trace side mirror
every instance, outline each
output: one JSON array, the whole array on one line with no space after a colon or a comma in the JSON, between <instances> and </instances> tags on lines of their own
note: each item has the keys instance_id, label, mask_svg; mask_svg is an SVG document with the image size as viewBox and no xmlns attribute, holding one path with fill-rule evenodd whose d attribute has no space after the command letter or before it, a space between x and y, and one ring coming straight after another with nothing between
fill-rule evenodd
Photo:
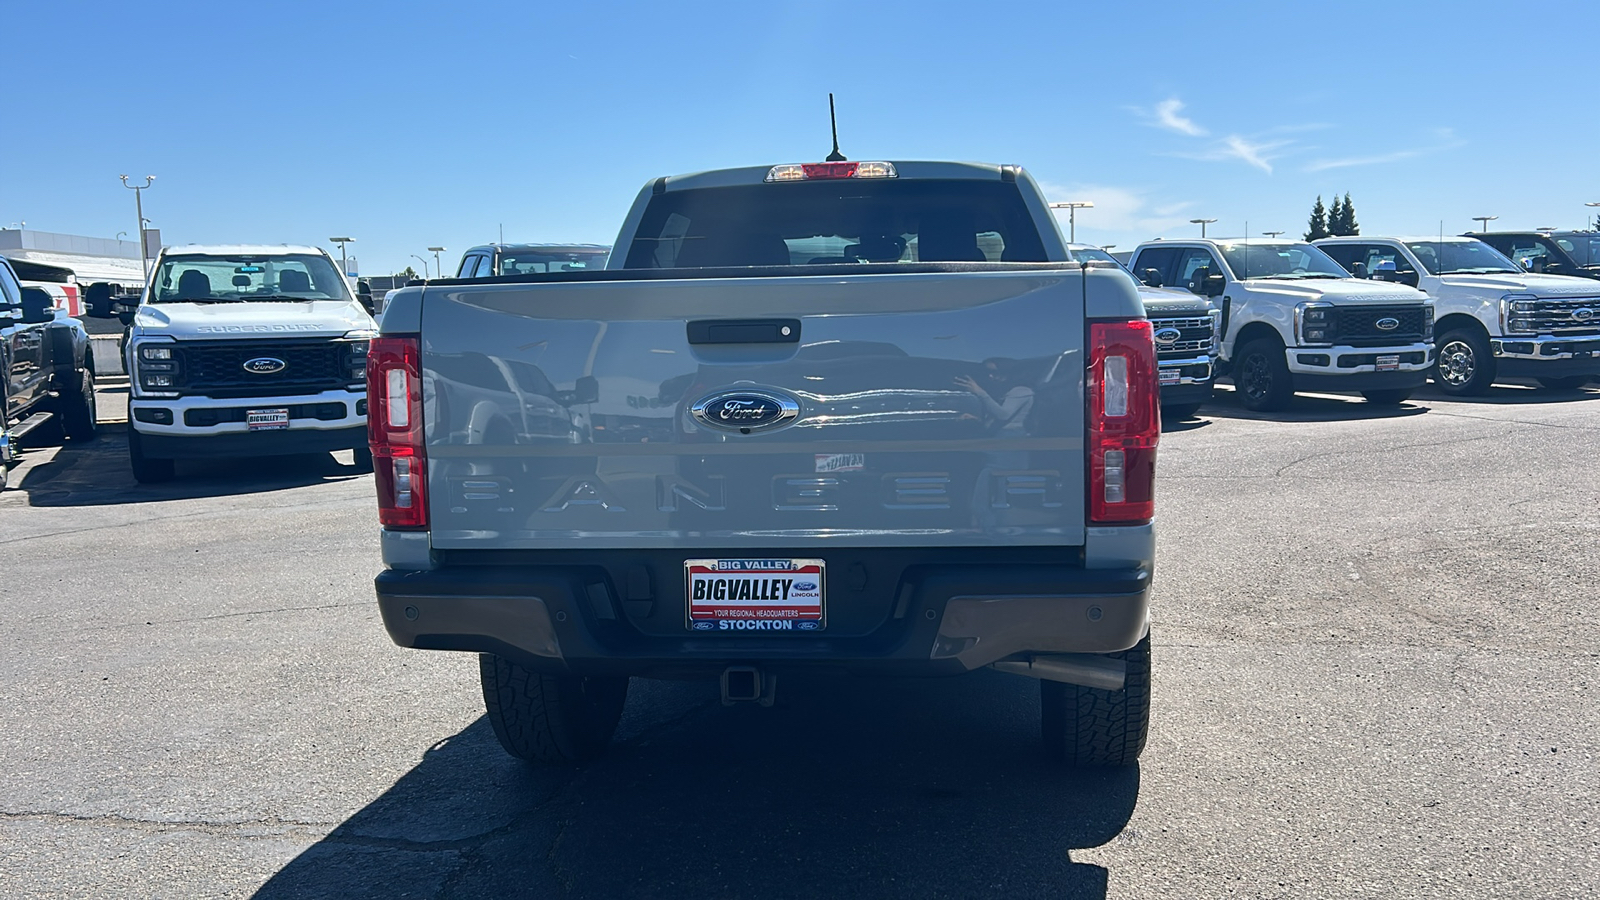
<instances>
[{"instance_id":1,"label":"side mirror","mask_svg":"<svg viewBox=\"0 0 1600 900\"><path fill-rule=\"evenodd\" d=\"M1414 270L1409 270L1396 273L1395 280L1401 283L1414 288L1418 287L1420 283L1420 274Z\"/></svg>"},{"instance_id":2,"label":"side mirror","mask_svg":"<svg viewBox=\"0 0 1600 900\"><path fill-rule=\"evenodd\" d=\"M120 320L124 326L130 326L140 303L140 295L126 295L111 298L110 308L112 316Z\"/></svg>"},{"instance_id":3,"label":"side mirror","mask_svg":"<svg viewBox=\"0 0 1600 900\"><path fill-rule=\"evenodd\" d=\"M112 295L112 284L104 282L97 282L88 285L84 292L84 302L85 314L94 318L109 318L113 316L111 299Z\"/></svg>"},{"instance_id":4,"label":"side mirror","mask_svg":"<svg viewBox=\"0 0 1600 900\"><path fill-rule=\"evenodd\" d=\"M1552 274L1564 271L1564 266L1559 260L1547 260L1544 265L1543 272Z\"/></svg>"},{"instance_id":5,"label":"side mirror","mask_svg":"<svg viewBox=\"0 0 1600 900\"><path fill-rule=\"evenodd\" d=\"M554 399L563 406L569 406L597 402L599 398L598 379L593 376L582 376L576 379L574 389L570 391L556 391Z\"/></svg>"},{"instance_id":6,"label":"side mirror","mask_svg":"<svg viewBox=\"0 0 1600 900\"><path fill-rule=\"evenodd\" d=\"M374 304L373 293L369 282L362 280L358 280L356 288L357 299L369 314L376 314L376 309Z\"/></svg>"},{"instance_id":7,"label":"side mirror","mask_svg":"<svg viewBox=\"0 0 1600 900\"><path fill-rule=\"evenodd\" d=\"M44 289L33 287L24 287L21 292L21 301L19 305L22 312L21 323L26 324L40 324L54 321L55 300Z\"/></svg>"},{"instance_id":8,"label":"side mirror","mask_svg":"<svg viewBox=\"0 0 1600 900\"><path fill-rule=\"evenodd\" d=\"M1225 289L1226 278L1220 274L1206 276L1203 285L1203 292L1205 296L1212 297L1217 297L1222 295Z\"/></svg>"},{"instance_id":9,"label":"side mirror","mask_svg":"<svg viewBox=\"0 0 1600 900\"><path fill-rule=\"evenodd\" d=\"M1369 273L1365 262L1356 262L1353 266L1352 276L1358 279L1369 279Z\"/></svg>"},{"instance_id":10,"label":"side mirror","mask_svg":"<svg viewBox=\"0 0 1600 900\"><path fill-rule=\"evenodd\" d=\"M1159 288L1163 286L1161 276L1158 270L1154 268L1147 268L1143 270L1141 279L1146 286Z\"/></svg>"},{"instance_id":11,"label":"side mirror","mask_svg":"<svg viewBox=\"0 0 1600 900\"><path fill-rule=\"evenodd\" d=\"M1532 272L1541 274L1547 272L1548 265L1544 257L1530 257L1527 261Z\"/></svg>"}]
</instances>

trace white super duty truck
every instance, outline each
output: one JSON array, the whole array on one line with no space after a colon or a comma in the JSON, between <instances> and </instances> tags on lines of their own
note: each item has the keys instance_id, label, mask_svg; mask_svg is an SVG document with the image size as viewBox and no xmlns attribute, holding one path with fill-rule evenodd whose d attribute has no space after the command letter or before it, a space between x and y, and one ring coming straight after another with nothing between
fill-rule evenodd
<instances>
[{"instance_id":1,"label":"white super duty truck","mask_svg":"<svg viewBox=\"0 0 1600 900\"><path fill-rule=\"evenodd\" d=\"M627 215L606 270L434 281L395 293L369 355L370 422L385 569L375 580L378 605L391 638L403 647L478 652L487 717L505 750L524 759L556 763L596 755L610 742L632 677L717 679L725 703L771 703L778 678L793 672L952 676L988 667L1041 680L1041 727L1048 752L1077 765L1129 765L1139 756L1148 734L1155 455L1160 427L1156 346L1134 281L1116 267L1073 262L1036 183L1016 166L897 161L769 165L652 180ZM570 412L572 426L523 425L532 393ZM491 372L514 372L519 391Z\"/></svg>"},{"instance_id":2,"label":"white super duty truck","mask_svg":"<svg viewBox=\"0 0 1600 900\"><path fill-rule=\"evenodd\" d=\"M1354 278L1318 248L1300 241L1259 239L1157 240L1138 246L1129 268L1149 286L1174 285L1220 300L1222 336L1220 358L1245 408L1258 411L1281 410L1290 404L1296 391L1361 392L1370 403L1399 404L1425 383L1433 357L1433 304L1426 294L1401 284L1380 284Z\"/></svg>"},{"instance_id":3,"label":"white super duty truck","mask_svg":"<svg viewBox=\"0 0 1600 900\"><path fill-rule=\"evenodd\" d=\"M1600 376L1600 283L1584 277L1528 273L1489 244L1468 236L1376 238L1360 236L1322 239L1314 243L1356 276L1418 287L1435 300L1438 356L1432 379L1440 390L1459 396L1485 393L1498 377L1532 378L1548 389L1573 391Z\"/></svg>"},{"instance_id":4,"label":"white super duty truck","mask_svg":"<svg viewBox=\"0 0 1600 900\"><path fill-rule=\"evenodd\" d=\"M377 327L326 252L314 247L232 245L173 247L162 251L130 325L124 354L131 382L128 437L133 474L142 484L172 479L175 459L259 456L354 450L358 469L370 469L371 459L366 444L365 354Z\"/></svg>"}]
</instances>

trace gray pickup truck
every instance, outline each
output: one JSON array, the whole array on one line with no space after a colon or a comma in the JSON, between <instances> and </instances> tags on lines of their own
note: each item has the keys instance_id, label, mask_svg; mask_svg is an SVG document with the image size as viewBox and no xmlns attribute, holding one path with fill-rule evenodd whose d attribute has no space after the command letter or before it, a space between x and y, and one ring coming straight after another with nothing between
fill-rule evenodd
<instances>
[{"instance_id":1,"label":"gray pickup truck","mask_svg":"<svg viewBox=\"0 0 1600 900\"><path fill-rule=\"evenodd\" d=\"M94 390L94 376L88 336L81 322L56 310L54 298L39 287L22 287L9 261L0 258L0 491L6 487L10 468L24 444L49 444L65 438L75 441L93 440L98 430Z\"/></svg>"},{"instance_id":2,"label":"gray pickup truck","mask_svg":"<svg viewBox=\"0 0 1600 900\"><path fill-rule=\"evenodd\" d=\"M388 634L403 647L478 652L488 718L507 752L537 762L591 758L609 743L632 677L720 679L723 702L771 704L779 675L804 671L891 675L953 675L987 667L1040 679L1044 744L1052 755L1080 765L1131 765L1148 732L1154 464L1160 426L1154 340L1133 281L1117 268L1072 262L1036 183L1016 166L897 161L806 164L715 171L650 181L627 216L606 271L431 281L392 297L367 362L384 570L375 585Z\"/></svg>"}]
</instances>

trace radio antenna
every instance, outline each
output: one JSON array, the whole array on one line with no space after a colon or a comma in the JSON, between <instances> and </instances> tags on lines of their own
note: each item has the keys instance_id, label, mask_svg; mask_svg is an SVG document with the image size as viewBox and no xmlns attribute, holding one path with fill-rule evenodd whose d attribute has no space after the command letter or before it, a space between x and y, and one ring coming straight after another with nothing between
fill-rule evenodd
<instances>
[{"instance_id":1,"label":"radio antenna","mask_svg":"<svg viewBox=\"0 0 1600 900\"><path fill-rule=\"evenodd\" d=\"M829 92L830 120L832 128L833 146L833 150L826 158L826 162L839 162L846 161L846 157L840 153L837 132L837 124L834 103L834 94Z\"/></svg>"}]
</instances>

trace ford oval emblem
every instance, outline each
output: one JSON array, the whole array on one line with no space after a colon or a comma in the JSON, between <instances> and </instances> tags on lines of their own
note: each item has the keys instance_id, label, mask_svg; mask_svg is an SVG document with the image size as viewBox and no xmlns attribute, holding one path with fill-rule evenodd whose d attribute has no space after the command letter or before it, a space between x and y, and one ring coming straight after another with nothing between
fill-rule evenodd
<instances>
[{"instance_id":1,"label":"ford oval emblem","mask_svg":"<svg viewBox=\"0 0 1600 900\"><path fill-rule=\"evenodd\" d=\"M281 359L270 357L258 357L246 361L241 365L245 371L255 374L275 374L282 371L286 368L286 363Z\"/></svg>"},{"instance_id":2,"label":"ford oval emblem","mask_svg":"<svg viewBox=\"0 0 1600 900\"><path fill-rule=\"evenodd\" d=\"M1589 321L1594 317L1595 313L1593 309L1585 307L1573 310L1572 316L1575 320L1582 321Z\"/></svg>"},{"instance_id":3,"label":"ford oval emblem","mask_svg":"<svg viewBox=\"0 0 1600 900\"><path fill-rule=\"evenodd\" d=\"M1163 345L1170 345L1175 343L1181 338L1181 332L1178 328L1165 327L1159 329L1154 332L1154 339L1156 343Z\"/></svg>"},{"instance_id":4,"label":"ford oval emblem","mask_svg":"<svg viewBox=\"0 0 1600 900\"><path fill-rule=\"evenodd\" d=\"M703 398L691 407L691 413L697 422L714 429L743 433L768 430L788 424L799 416L798 401L777 392L762 390L737 390L719 392Z\"/></svg>"},{"instance_id":5,"label":"ford oval emblem","mask_svg":"<svg viewBox=\"0 0 1600 900\"><path fill-rule=\"evenodd\" d=\"M1375 327L1380 330L1387 331L1391 331L1399 327L1400 323L1399 319L1392 317L1379 318L1375 323Z\"/></svg>"}]
</instances>

